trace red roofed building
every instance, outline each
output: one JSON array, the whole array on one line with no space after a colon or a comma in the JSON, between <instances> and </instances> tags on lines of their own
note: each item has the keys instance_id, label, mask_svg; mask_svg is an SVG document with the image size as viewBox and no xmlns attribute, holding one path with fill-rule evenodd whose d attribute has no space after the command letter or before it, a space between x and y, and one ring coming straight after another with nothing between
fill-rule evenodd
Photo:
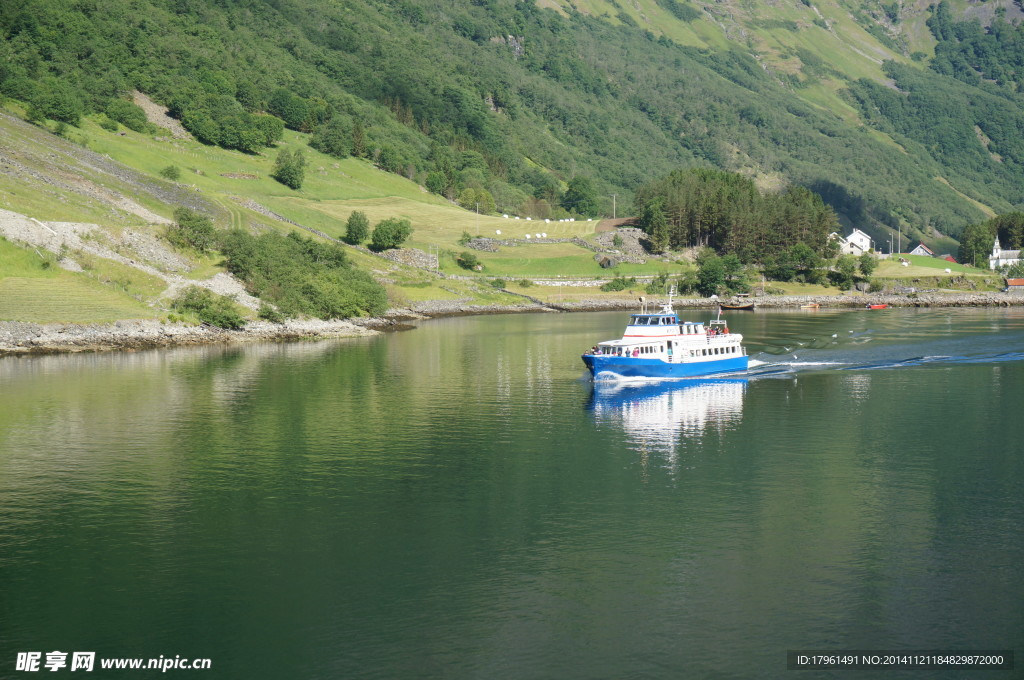
<instances>
[{"instance_id":1,"label":"red roofed building","mask_svg":"<svg viewBox=\"0 0 1024 680\"><path fill-rule=\"evenodd\" d=\"M1024 293L1024 278L1014 278L1010 279L1006 279L1006 284L1005 292Z\"/></svg>"},{"instance_id":2,"label":"red roofed building","mask_svg":"<svg viewBox=\"0 0 1024 680\"><path fill-rule=\"evenodd\" d=\"M922 242L919 242L918 246L911 250L909 254L916 255L933 257L935 253Z\"/></svg>"}]
</instances>

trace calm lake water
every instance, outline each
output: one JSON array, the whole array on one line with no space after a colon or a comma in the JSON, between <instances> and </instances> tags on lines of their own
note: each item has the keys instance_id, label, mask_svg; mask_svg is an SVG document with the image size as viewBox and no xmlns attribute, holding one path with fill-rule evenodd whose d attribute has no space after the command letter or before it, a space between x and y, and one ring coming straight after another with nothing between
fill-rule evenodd
<instances>
[{"instance_id":1,"label":"calm lake water","mask_svg":"<svg viewBox=\"0 0 1024 680\"><path fill-rule=\"evenodd\" d=\"M414 331L370 339L0 360L0 678L34 676L14 671L18 652L95 651L98 658L210 658L212 669L167 673L192 678L528 678L977 677L969 672L786 671L786 650L1024 650L1024 309L740 312L728 317L757 361L746 378L595 388L584 377L580 351L621 334L626 313L495 316L430 321ZM90 677L156 677L160 671L99 672ZM1019 671L988 671L983 677L1020 677Z\"/></svg>"}]
</instances>

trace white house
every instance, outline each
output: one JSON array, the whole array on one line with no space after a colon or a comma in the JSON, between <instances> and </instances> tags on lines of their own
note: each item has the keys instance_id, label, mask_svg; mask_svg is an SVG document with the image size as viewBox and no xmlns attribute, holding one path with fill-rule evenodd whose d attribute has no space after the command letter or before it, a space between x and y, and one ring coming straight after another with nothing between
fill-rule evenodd
<instances>
[{"instance_id":1,"label":"white house","mask_svg":"<svg viewBox=\"0 0 1024 680\"><path fill-rule=\"evenodd\" d=\"M851 234L844 238L837 233L832 233L829 237L835 239L839 243L840 249L840 253L845 254L861 255L873 249L873 241L869 235L862 231L855 228Z\"/></svg>"},{"instance_id":2,"label":"white house","mask_svg":"<svg viewBox=\"0 0 1024 680\"><path fill-rule=\"evenodd\" d=\"M911 250L909 254L923 256L934 257L935 253L922 242L920 242L917 246Z\"/></svg>"},{"instance_id":3,"label":"white house","mask_svg":"<svg viewBox=\"0 0 1024 680\"><path fill-rule=\"evenodd\" d=\"M1002 250L998 237L996 235L992 253L989 259L990 269L995 269L1005 266L1012 266L1018 264L1021 260L1020 250Z\"/></svg>"}]
</instances>

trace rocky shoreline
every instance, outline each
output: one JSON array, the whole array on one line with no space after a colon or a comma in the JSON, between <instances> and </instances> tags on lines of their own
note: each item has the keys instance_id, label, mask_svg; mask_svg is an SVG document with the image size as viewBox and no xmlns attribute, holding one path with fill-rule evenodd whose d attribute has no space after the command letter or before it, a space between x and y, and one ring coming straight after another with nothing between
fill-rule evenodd
<instances>
[{"instance_id":1,"label":"rocky shoreline","mask_svg":"<svg viewBox=\"0 0 1024 680\"><path fill-rule=\"evenodd\" d=\"M309 320L292 320L279 324L262 321L251 322L243 330L231 331L209 326L193 326L177 323L164 323L154 320L130 320L107 324L38 324L19 322L0 322L0 356L11 355L132 350L188 345L369 336L385 332L413 328L417 321L431 318L487 314L629 310L638 307L635 299L618 298L609 300L593 299L579 302L551 304L529 303L501 306L471 305L455 302L426 302L409 309L392 309L384 317L333 321ZM885 304L895 308L918 307L971 307L1024 306L1024 296L1004 293L921 293L912 295L883 295L764 296L753 299L759 308L799 308L804 305L817 304L822 308L841 309L862 308L869 304ZM719 300L683 298L676 302L679 308L715 308Z\"/></svg>"}]
</instances>

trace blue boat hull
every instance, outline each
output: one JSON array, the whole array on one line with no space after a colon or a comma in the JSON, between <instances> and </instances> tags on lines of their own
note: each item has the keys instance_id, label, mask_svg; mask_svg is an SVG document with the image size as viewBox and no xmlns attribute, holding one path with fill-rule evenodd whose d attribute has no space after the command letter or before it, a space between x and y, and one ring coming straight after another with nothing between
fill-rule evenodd
<instances>
[{"instance_id":1,"label":"blue boat hull","mask_svg":"<svg viewBox=\"0 0 1024 680\"><path fill-rule=\"evenodd\" d=\"M708 361L685 363L667 363L658 359L653 359L607 355L596 355L584 354L582 359L593 376L599 377L606 372L624 378L682 378L745 371L748 367L748 359L746 355Z\"/></svg>"}]
</instances>

